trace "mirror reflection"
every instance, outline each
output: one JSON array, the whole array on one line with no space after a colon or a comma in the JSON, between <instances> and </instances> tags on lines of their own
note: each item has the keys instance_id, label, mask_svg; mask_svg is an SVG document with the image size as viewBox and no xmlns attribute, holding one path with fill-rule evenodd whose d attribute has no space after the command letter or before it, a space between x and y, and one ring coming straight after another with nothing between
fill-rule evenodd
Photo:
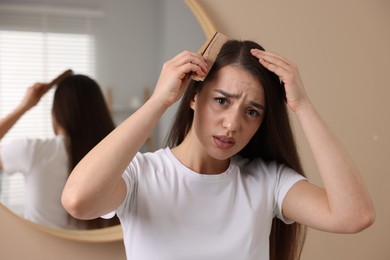
<instances>
[{"instance_id":1,"label":"mirror reflection","mask_svg":"<svg viewBox=\"0 0 390 260\"><path fill-rule=\"evenodd\" d=\"M62 191L70 172L85 155L107 135L113 130L115 126L101 90L96 81L85 75L73 75L72 71L68 70L49 83L36 83L27 89L26 93L21 101L0 123L0 139L4 136L22 116L35 106L51 87L56 86L51 113L54 136L43 138L27 138L10 140L1 144L0 149L0 169L5 174L21 173L24 177L25 189L25 199L23 215L28 220L54 228L75 229L93 229L111 226L119 224L119 220L115 218L108 220L100 218L89 220L79 220L72 217L65 211L61 204L61 197Z\"/></svg>"},{"instance_id":2,"label":"mirror reflection","mask_svg":"<svg viewBox=\"0 0 390 260\"><path fill-rule=\"evenodd\" d=\"M110 93L111 116L116 126L133 111L133 104L142 102L145 89L152 90L164 60L183 49L197 50L205 38L203 32L188 8L182 0L146 1L98 1L94 0L74 1L39 0L29 1L9 1L1 0L0 5L0 43L9 43L9 49L4 49L5 44L0 44L2 57L0 68L0 117L2 121L20 107L22 100L25 101L34 82L42 82L45 86L61 72L69 68L95 82L104 94ZM34 178L26 177L30 172L20 168L12 172L0 173L0 200L18 214L24 216L33 221L51 227L77 229L97 228L117 224L115 217L106 223L99 219L89 224L78 223L61 210L57 209L57 213L48 213L45 209L51 201L58 200L62 184L52 180L55 176ZM50 88L34 107L17 112L18 119L3 133L0 142L1 149L12 140L34 141L34 146L49 140L56 140L46 155L42 154L36 155L35 160L24 160L17 145L12 146L14 150L9 156L18 164L30 167L35 163L43 164L54 157L54 149L62 154L61 166L55 167L57 175L62 175L63 181L71 165L72 146L64 125L58 124L60 115L55 116L54 110L56 93L58 88ZM171 119L168 112L153 137L153 145L156 150L162 143ZM40 198L44 206L34 208L32 201ZM62 224L55 224L52 219L61 212ZM85 105L94 98L89 97L78 103ZM40 180L42 186L29 187L30 180L36 186ZM32 147L23 152L33 156ZM46 191L57 189L56 196ZM61 109L75 107L66 103ZM12 52L16 54L13 58L4 54ZM40 195L32 195L34 190L40 191ZM1 152L0 161L5 161ZM0 167L8 167L6 162ZM81 146L81 142L80 138L77 144ZM177 37L184 34L183 38Z\"/></svg>"}]
</instances>

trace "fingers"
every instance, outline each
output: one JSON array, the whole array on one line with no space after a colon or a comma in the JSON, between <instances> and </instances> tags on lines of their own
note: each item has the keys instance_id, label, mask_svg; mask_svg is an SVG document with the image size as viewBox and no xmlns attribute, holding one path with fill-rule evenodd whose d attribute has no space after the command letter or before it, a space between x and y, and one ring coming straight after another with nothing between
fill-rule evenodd
<instances>
[{"instance_id":1,"label":"fingers","mask_svg":"<svg viewBox=\"0 0 390 260\"><path fill-rule=\"evenodd\" d=\"M39 97L39 98L43 96L50 88L51 87L50 84L42 83L35 83L32 87L33 91L35 96Z\"/></svg>"},{"instance_id":2,"label":"fingers","mask_svg":"<svg viewBox=\"0 0 390 260\"><path fill-rule=\"evenodd\" d=\"M263 59L265 61L272 63L274 63L284 68L288 67L289 66L293 63L282 56L278 54L272 52L260 50L258 49L252 49L251 51L252 55L253 55L259 59Z\"/></svg>"},{"instance_id":3,"label":"fingers","mask_svg":"<svg viewBox=\"0 0 390 260\"><path fill-rule=\"evenodd\" d=\"M292 74L294 74L297 69L296 65L290 61L283 57L275 53L264 51L263 51L256 49L252 49L251 52L255 57L259 59L259 61L264 67L273 72L281 78L282 80L288 76Z\"/></svg>"},{"instance_id":4,"label":"fingers","mask_svg":"<svg viewBox=\"0 0 390 260\"><path fill-rule=\"evenodd\" d=\"M199 76L203 76L207 73L207 69L208 70L206 61L204 57L197 53L192 52L188 51L185 51L177 55L172 59L166 63L167 65L172 67L172 69L179 71L183 76L187 74L192 72L198 74Z\"/></svg>"},{"instance_id":5,"label":"fingers","mask_svg":"<svg viewBox=\"0 0 390 260\"><path fill-rule=\"evenodd\" d=\"M284 86L286 93L287 102L290 108L295 112L302 104L307 103L308 100L302 80L301 81L299 70L297 65L285 58L275 53L253 49L251 51L252 55L256 57L263 66L270 71L275 73L284 84Z\"/></svg>"},{"instance_id":6,"label":"fingers","mask_svg":"<svg viewBox=\"0 0 390 260\"><path fill-rule=\"evenodd\" d=\"M194 73L200 76L204 76L207 71L207 66L204 56L203 58L200 54L188 51L183 51L185 52L180 53L173 58L164 63L160 76L153 93L153 97L158 97L159 100L163 100L164 104L170 106L180 98L184 92L190 80L187 76L191 73Z\"/></svg>"},{"instance_id":7,"label":"fingers","mask_svg":"<svg viewBox=\"0 0 390 260\"><path fill-rule=\"evenodd\" d=\"M253 49L252 52L252 54L261 58L268 62L279 66L285 69L286 69L294 64L293 63L282 56L278 54L272 52L257 50L258 49Z\"/></svg>"}]
</instances>

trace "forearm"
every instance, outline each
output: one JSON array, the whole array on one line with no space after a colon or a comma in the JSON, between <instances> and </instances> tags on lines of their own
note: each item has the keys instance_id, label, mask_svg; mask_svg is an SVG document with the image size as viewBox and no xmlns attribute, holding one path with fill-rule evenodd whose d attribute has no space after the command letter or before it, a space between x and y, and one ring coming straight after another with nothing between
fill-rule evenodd
<instances>
[{"instance_id":1,"label":"forearm","mask_svg":"<svg viewBox=\"0 0 390 260\"><path fill-rule=\"evenodd\" d=\"M26 112L37 104L41 98L47 91L46 84L39 83L35 83L34 85L28 88L24 97L15 109L3 119L0 122L0 139L7 133L20 118Z\"/></svg>"},{"instance_id":2,"label":"forearm","mask_svg":"<svg viewBox=\"0 0 390 260\"><path fill-rule=\"evenodd\" d=\"M68 205L69 208L74 208L81 215L88 217L98 215L113 206L114 209L117 205L111 205L119 202L119 198L115 195L121 176L126 168L152 132L166 108L157 101L150 99L137 111L121 124L86 155L79 163L72 172L65 187L63 194L63 203Z\"/></svg>"},{"instance_id":3,"label":"forearm","mask_svg":"<svg viewBox=\"0 0 390 260\"><path fill-rule=\"evenodd\" d=\"M159 120L166 108L160 106L155 102L149 100L149 101L120 125L101 142L79 163L74 172L81 170L83 171L83 175L92 174L98 171L103 175L108 175L112 177L113 175L120 176L138 151L139 151L156 126Z\"/></svg>"},{"instance_id":4,"label":"forearm","mask_svg":"<svg viewBox=\"0 0 390 260\"><path fill-rule=\"evenodd\" d=\"M21 109L23 108L18 107L4 118L0 120L0 138L1 140L4 136L14 125L26 111L27 110Z\"/></svg>"},{"instance_id":5,"label":"forearm","mask_svg":"<svg viewBox=\"0 0 390 260\"><path fill-rule=\"evenodd\" d=\"M296 115L301 125L313 154L325 189L330 210L332 215L338 218L352 221L354 217L359 218L367 216L369 218L374 215L374 208L368 192L356 166L347 152L337 138L326 124L310 102L309 102L296 111Z\"/></svg>"}]
</instances>

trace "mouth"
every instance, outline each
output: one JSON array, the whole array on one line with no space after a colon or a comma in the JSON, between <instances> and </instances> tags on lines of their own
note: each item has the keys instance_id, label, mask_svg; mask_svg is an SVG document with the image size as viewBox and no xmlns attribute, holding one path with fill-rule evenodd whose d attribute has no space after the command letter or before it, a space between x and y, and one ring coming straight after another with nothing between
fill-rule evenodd
<instances>
[{"instance_id":1,"label":"mouth","mask_svg":"<svg viewBox=\"0 0 390 260\"><path fill-rule=\"evenodd\" d=\"M236 142L235 142L234 138L225 136L213 136L214 140L214 142L218 148L223 149L228 149L234 146Z\"/></svg>"}]
</instances>

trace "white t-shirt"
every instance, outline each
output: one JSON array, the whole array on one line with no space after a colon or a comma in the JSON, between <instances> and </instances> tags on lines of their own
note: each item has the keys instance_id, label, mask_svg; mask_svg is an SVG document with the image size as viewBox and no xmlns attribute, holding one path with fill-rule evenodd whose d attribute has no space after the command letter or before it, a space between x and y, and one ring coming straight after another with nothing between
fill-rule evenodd
<instances>
[{"instance_id":1,"label":"white t-shirt","mask_svg":"<svg viewBox=\"0 0 390 260\"><path fill-rule=\"evenodd\" d=\"M269 237L272 221L275 216L287 223L292 223L282 217L281 206L284 198L289 189L297 182L305 178L287 167L272 162L268 163L258 159L251 162L237 157L233 158L229 167L224 173L216 175L199 174L186 167L177 160L168 147L153 153L138 153L126 170L123 175L127 188L127 194L124 201L117 211L123 230L127 259L158 260L178 260L221 259L226 260L269 259Z\"/></svg>"},{"instance_id":2,"label":"white t-shirt","mask_svg":"<svg viewBox=\"0 0 390 260\"><path fill-rule=\"evenodd\" d=\"M2 144L0 149L3 166L3 173L10 174L18 172L23 174L25 178L25 200L24 217L29 220L46 226L60 228L72 228L68 223L68 215L62 206L61 201L61 195L65 184L69 174L68 157L66 150L64 137L60 136L46 139L21 139L11 140Z\"/></svg>"}]
</instances>

